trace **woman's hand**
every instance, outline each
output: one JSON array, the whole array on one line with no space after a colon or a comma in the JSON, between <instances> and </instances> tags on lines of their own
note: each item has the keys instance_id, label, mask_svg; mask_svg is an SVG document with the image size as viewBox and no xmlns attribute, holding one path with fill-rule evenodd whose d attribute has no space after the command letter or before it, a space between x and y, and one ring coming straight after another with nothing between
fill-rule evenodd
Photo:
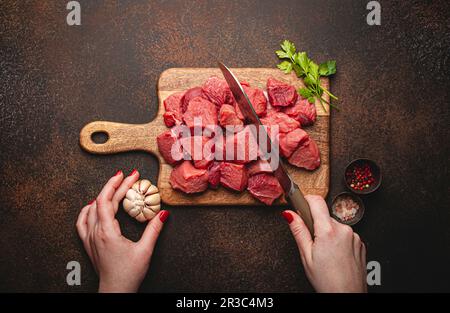
<instances>
[{"instance_id":1,"label":"woman's hand","mask_svg":"<svg viewBox=\"0 0 450 313\"><path fill-rule=\"evenodd\" d=\"M366 249L358 234L354 233L351 227L340 223L330 217L326 202L321 196L309 196L305 197L309 204L314 222L314 227L315 237L313 239L307 227L299 215L289 210L282 213L284 217L288 222L299 249L302 261L307 277L317 292L367 292L366 273Z\"/></svg>"},{"instance_id":2,"label":"woman's hand","mask_svg":"<svg viewBox=\"0 0 450 313\"><path fill-rule=\"evenodd\" d=\"M139 178L139 174L135 169L125 180L121 170L108 181L96 199L82 209L80 213L76 224L79 235L99 277L99 292L136 292L145 276L149 266L150 261L158 236L170 212L162 211L149 222L139 242L133 242L122 236L119 224L115 217L121 200L125 197L126 193Z\"/></svg>"}]
</instances>

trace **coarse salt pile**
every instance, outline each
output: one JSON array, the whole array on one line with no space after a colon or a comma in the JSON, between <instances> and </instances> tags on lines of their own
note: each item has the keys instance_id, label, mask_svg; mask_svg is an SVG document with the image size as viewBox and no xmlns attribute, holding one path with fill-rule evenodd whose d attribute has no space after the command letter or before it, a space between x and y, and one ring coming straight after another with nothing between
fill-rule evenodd
<instances>
[{"instance_id":1,"label":"coarse salt pile","mask_svg":"<svg viewBox=\"0 0 450 313\"><path fill-rule=\"evenodd\" d=\"M350 196L343 195L343 196L338 197L335 201L333 205L333 214L342 221L346 222L353 219L355 217L359 210L359 204L353 200Z\"/></svg>"}]
</instances>

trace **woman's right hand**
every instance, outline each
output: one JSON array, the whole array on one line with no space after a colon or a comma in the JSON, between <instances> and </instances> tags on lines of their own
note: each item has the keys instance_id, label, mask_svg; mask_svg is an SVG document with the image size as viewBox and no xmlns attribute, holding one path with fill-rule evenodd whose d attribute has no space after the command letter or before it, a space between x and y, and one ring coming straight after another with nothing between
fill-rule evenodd
<instances>
[{"instance_id":1,"label":"woman's right hand","mask_svg":"<svg viewBox=\"0 0 450 313\"><path fill-rule=\"evenodd\" d=\"M298 246L300 252L301 258L307 277L317 292L367 292L367 288L366 277L367 273L366 266L366 249L358 234L354 233L351 227L340 223L330 217L329 211L326 203L322 197L310 195L305 197L309 204L314 222L314 228L315 236L313 239L305 224L299 215L292 211L288 210L283 212L282 215L287 221Z\"/></svg>"}]
</instances>

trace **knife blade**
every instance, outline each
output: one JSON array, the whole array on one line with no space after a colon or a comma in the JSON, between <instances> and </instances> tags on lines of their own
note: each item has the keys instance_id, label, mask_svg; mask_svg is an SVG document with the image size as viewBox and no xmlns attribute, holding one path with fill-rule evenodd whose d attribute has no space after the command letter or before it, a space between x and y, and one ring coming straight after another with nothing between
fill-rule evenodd
<instances>
[{"instance_id":1,"label":"knife blade","mask_svg":"<svg viewBox=\"0 0 450 313\"><path fill-rule=\"evenodd\" d=\"M291 206L299 213L312 235L314 234L313 227L313 222L309 205L298 186L295 184L286 170L278 153L270 153L271 160L270 164L274 175L278 180ZM261 142L257 139L264 137L266 139L268 146L268 150L272 151L272 142L270 137L262 125L263 125L257 115L249 98L240 83L236 77L227 66L220 62L218 62L219 66L228 85L245 119L250 123L256 126L256 133L250 132L255 136L256 142Z\"/></svg>"}]
</instances>

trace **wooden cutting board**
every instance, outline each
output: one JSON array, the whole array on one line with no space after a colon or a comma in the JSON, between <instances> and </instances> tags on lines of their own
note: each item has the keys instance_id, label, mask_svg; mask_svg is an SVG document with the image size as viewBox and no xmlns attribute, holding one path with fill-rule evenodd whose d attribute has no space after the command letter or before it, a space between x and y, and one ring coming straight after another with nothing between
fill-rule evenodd
<instances>
[{"instance_id":1,"label":"wooden cutting board","mask_svg":"<svg viewBox=\"0 0 450 313\"><path fill-rule=\"evenodd\" d=\"M157 148L156 137L167 129L163 121L164 108L163 101L172 93L185 90L202 84L209 77L215 75L222 78L221 71L217 68L171 68L163 72L158 81L158 113L154 120L145 124L128 124L104 121L97 121L89 123L80 132L80 144L83 149L93 154L110 154L135 150L145 151L153 154L159 159L159 172L157 185L164 203L171 205L262 205L259 201L255 200L247 191L240 193L230 191L222 187L217 190L209 189L203 193L195 195L188 195L172 189L169 180L172 167L166 163L159 153ZM317 100L316 105L318 115L316 123L312 126L305 129L317 143L321 154L321 166L314 171L307 171L287 164L287 168L291 176L305 194L315 194L326 196L329 185L329 108L326 113ZM265 89L267 78L270 76L298 87L302 87L304 83L293 74L287 75L274 68L237 68L232 70L239 80L248 82L253 86ZM93 133L106 133L109 137L105 143L97 144L92 141ZM325 77L322 81L322 86L329 88L329 81ZM273 204L286 203L283 198Z\"/></svg>"}]
</instances>

